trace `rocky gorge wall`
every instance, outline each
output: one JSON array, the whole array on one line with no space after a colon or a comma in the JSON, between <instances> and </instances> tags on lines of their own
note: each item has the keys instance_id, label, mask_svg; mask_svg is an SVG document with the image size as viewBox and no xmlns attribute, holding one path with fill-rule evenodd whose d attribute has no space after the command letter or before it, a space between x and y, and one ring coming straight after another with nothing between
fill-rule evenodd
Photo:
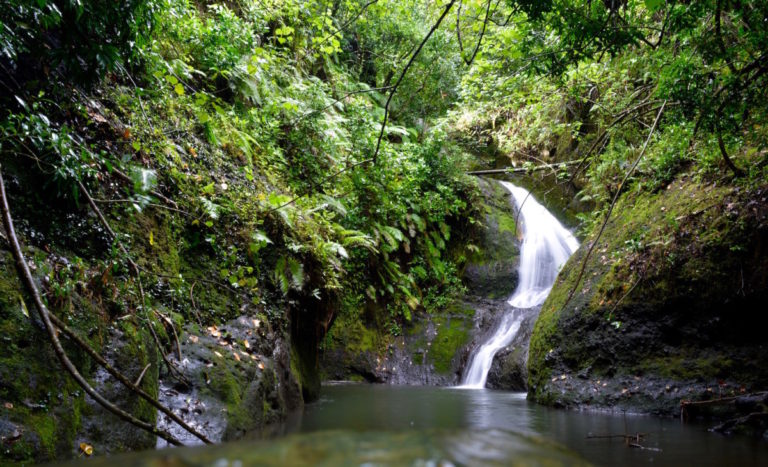
<instances>
[{"instance_id":1,"label":"rocky gorge wall","mask_svg":"<svg viewBox=\"0 0 768 467\"><path fill-rule=\"evenodd\" d=\"M4 164L4 176L14 221L28 263L48 307L121 373L213 441L237 439L245 434L269 429L303 407L304 398L316 394L319 384L315 359L303 366L292 345L297 338L281 316L291 315L254 303L247 293L222 285L217 279L217 263L205 253L184 256L181 245L187 232L178 228L177 218L164 212L146 212L129 217L111 215L114 229L130 234L134 259L145 272L144 287L151 313L147 313L139 306L134 280L123 275L111 260L112 244L98 220L86 207L57 200L45 186L34 192L35 170ZM12 255L5 245L0 250L0 328L2 347L0 358L0 462L43 462L82 456L81 445L96 455L156 447L157 437L117 418L92 400L61 367L32 304L29 292L21 285ZM70 359L97 391L142 421L156 423L188 445L200 442L105 372L85 352L62 334L61 341ZM158 334L160 348L151 336L150 327ZM316 332L313 321L305 323L312 333ZM162 360L165 353L173 371Z\"/></svg>"},{"instance_id":2,"label":"rocky gorge wall","mask_svg":"<svg viewBox=\"0 0 768 467\"><path fill-rule=\"evenodd\" d=\"M765 331L768 318L764 311L768 298L768 208L766 187L740 188L683 177L654 193L633 191L623 194L604 232L589 259L585 255L596 235L593 231L562 271L544 306L531 337L529 368L529 397L536 402L559 407L595 408L679 416L683 400L710 400L762 391L768 387L768 338ZM575 286L583 261L587 261L582 280ZM570 302L568 296L572 288L577 287Z\"/></svg>"}]
</instances>

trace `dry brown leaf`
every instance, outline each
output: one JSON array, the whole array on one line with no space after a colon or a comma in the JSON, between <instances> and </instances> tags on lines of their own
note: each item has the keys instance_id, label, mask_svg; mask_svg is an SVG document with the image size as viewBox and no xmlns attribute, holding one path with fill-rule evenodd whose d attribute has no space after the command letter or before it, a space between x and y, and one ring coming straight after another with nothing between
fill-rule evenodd
<instances>
[{"instance_id":1,"label":"dry brown leaf","mask_svg":"<svg viewBox=\"0 0 768 467\"><path fill-rule=\"evenodd\" d=\"M81 452L87 456L91 456L93 453L93 447L89 444L82 442L79 446Z\"/></svg>"}]
</instances>

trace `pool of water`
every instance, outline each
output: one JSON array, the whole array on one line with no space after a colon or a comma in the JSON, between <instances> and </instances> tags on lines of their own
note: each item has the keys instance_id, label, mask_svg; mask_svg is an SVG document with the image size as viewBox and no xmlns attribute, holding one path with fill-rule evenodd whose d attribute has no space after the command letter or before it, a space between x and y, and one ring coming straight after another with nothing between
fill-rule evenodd
<instances>
[{"instance_id":1,"label":"pool of water","mask_svg":"<svg viewBox=\"0 0 768 467\"><path fill-rule=\"evenodd\" d=\"M528 402L522 393L474 389L347 384L324 386L320 401L308 405L305 411L272 434L275 438L263 439L264 433L236 442L186 448L170 448L89 459L86 464L95 467L133 466L152 467L189 466L240 467L249 466L415 466L419 467L486 466L652 466L768 466L768 442L744 438L728 438L705 431L707 426L645 416L617 415L548 409ZM629 447L623 439L605 436L643 433L642 440L634 440L640 447ZM82 458L66 465L81 465Z\"/></svg>"},{"instance_id":2,"label":"pool of water","mask_svg":"<svg viewBox=\"0 0 768 467\"><path fill-rule=\"evenodd\" d=\"M741 437L726 437L706 431L709 425L694 423L683 424L678 420L645 416L568 411L551 409L528 402L524 394L490 390L350 384L324 386L319 402L308 405L296 428L300 432L317 432L327 430L351 430L359 432L421 432L434 429L461 430L472 432L493 429L507 430L550 440L562 444L593 464L601 466L638 466L643 465L666 466L694 465L699 466L768 466L768 442ZM623 438L603 438L599 436L633 434L644 434L639 444L642 448L627 446Z\"/></svg>"}]
</instances>

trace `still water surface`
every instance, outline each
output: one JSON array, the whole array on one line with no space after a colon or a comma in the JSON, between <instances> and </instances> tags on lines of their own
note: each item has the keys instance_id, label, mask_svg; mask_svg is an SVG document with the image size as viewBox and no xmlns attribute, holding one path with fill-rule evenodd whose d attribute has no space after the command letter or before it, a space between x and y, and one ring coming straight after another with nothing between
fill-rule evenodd
<instances>
[{"instance_id":1,"label":"still water surface","mask_svg":"<svg viewBox=\"0 0 768 467\"><path fill-rule=\"evenodd\" d=\"M299 424L298 431L307 432L333 430L417 432L433 429L477 430L502 429L540 437L558 442L579 454L585 459L598 466L768 466L768 443L747 438L724 437L707 431L708 425L692 423L682 424L677 420L646 416L618 415L550 409L528 402L524 394L478 389L339 384L324 387L320 401L308 406ZM642 446L658 450L645 450L627 447L622 439L587 439L587 436L639 433L646 434Z\"/></svg>"},{"instance_id":2,"label":"still water surface","mask_svg":"<svg viewBox=\"0 0 768 467\"><path fill-rule=\"evenodd\" d=\"M644 416L626 416L564 411L544 408L525 401L525 394L481 389L470 389L343 384L324 387L320 402L308 405L302 417L283 427L282 435L272 439L250 439L210 446L162 449L75 461L65 465L99 467L243 467L254 466L281 467L289 466L354 467L360 466L473 467L576 467L590 464L598 466L768 466L768 442L742 438L726 438L706 431L706 426ZM587 439L588 435L638 433L645 433L643 444L648 450L627 447L621 439Z\"/></svg>"}]
</instances>

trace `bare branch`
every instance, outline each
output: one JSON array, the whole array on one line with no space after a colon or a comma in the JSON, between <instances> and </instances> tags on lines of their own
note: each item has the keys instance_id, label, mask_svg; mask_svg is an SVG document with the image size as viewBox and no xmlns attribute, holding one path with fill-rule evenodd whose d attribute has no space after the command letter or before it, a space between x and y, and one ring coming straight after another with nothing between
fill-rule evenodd
<instances>
[{"instance_id":1,"label":"bare branch","mask_svg":"<svg viewBox=\"0 0 768 467\"><path fill-rule=\"evenodd\" d=\"M441 15L423 39L414 52L406 65L403 69L397 81L392 87L384 108L384 115L379 134L375 150L371 159L374 165L376 164L389 115L389 107L392 99L398 88L423 47L440 25L451 9L457 0L451 0L446 6Z\"/></svg>"},{"instance_id":2,"label":"bare branch","mask_svg":"<svg viewBox=\"0 0 768 467\"><path fill-rule=\"evenodd\" d=\"M88 383L69 359L59 340L51 318L53 316L44 304L23 254L15 231L5 190L4 182L0 171L0 210L2 210L3 222L9 243L18 268L20 277L32 297L37 311L45 326L49 339L53 346L56 355L63 367L91 398L108 411L131 424L162 438L171 444L182 445L175 437L163 430L156 428L153 424L138 419L105 398Z\"/></svg>"},{"instance_id":3,"label":"bare branch","mask_svg":"<svg viewBox=\"0 0 768 467\"><path fill-rule=\"evenodd\" d=\"M560 308L564 308L571 300L579 286L582 279L590 256L596 246L606 227L612 212L625 185L629 178L635 170L643 156L654 132L657 127L664 110L667 102L665 100L660 108L658 113L640 153L640 154L626 174L616 191L613 198L600 229L597 235L591 244L585 256L576 280L566 300Z\"/></svg>"}]
</instances>

